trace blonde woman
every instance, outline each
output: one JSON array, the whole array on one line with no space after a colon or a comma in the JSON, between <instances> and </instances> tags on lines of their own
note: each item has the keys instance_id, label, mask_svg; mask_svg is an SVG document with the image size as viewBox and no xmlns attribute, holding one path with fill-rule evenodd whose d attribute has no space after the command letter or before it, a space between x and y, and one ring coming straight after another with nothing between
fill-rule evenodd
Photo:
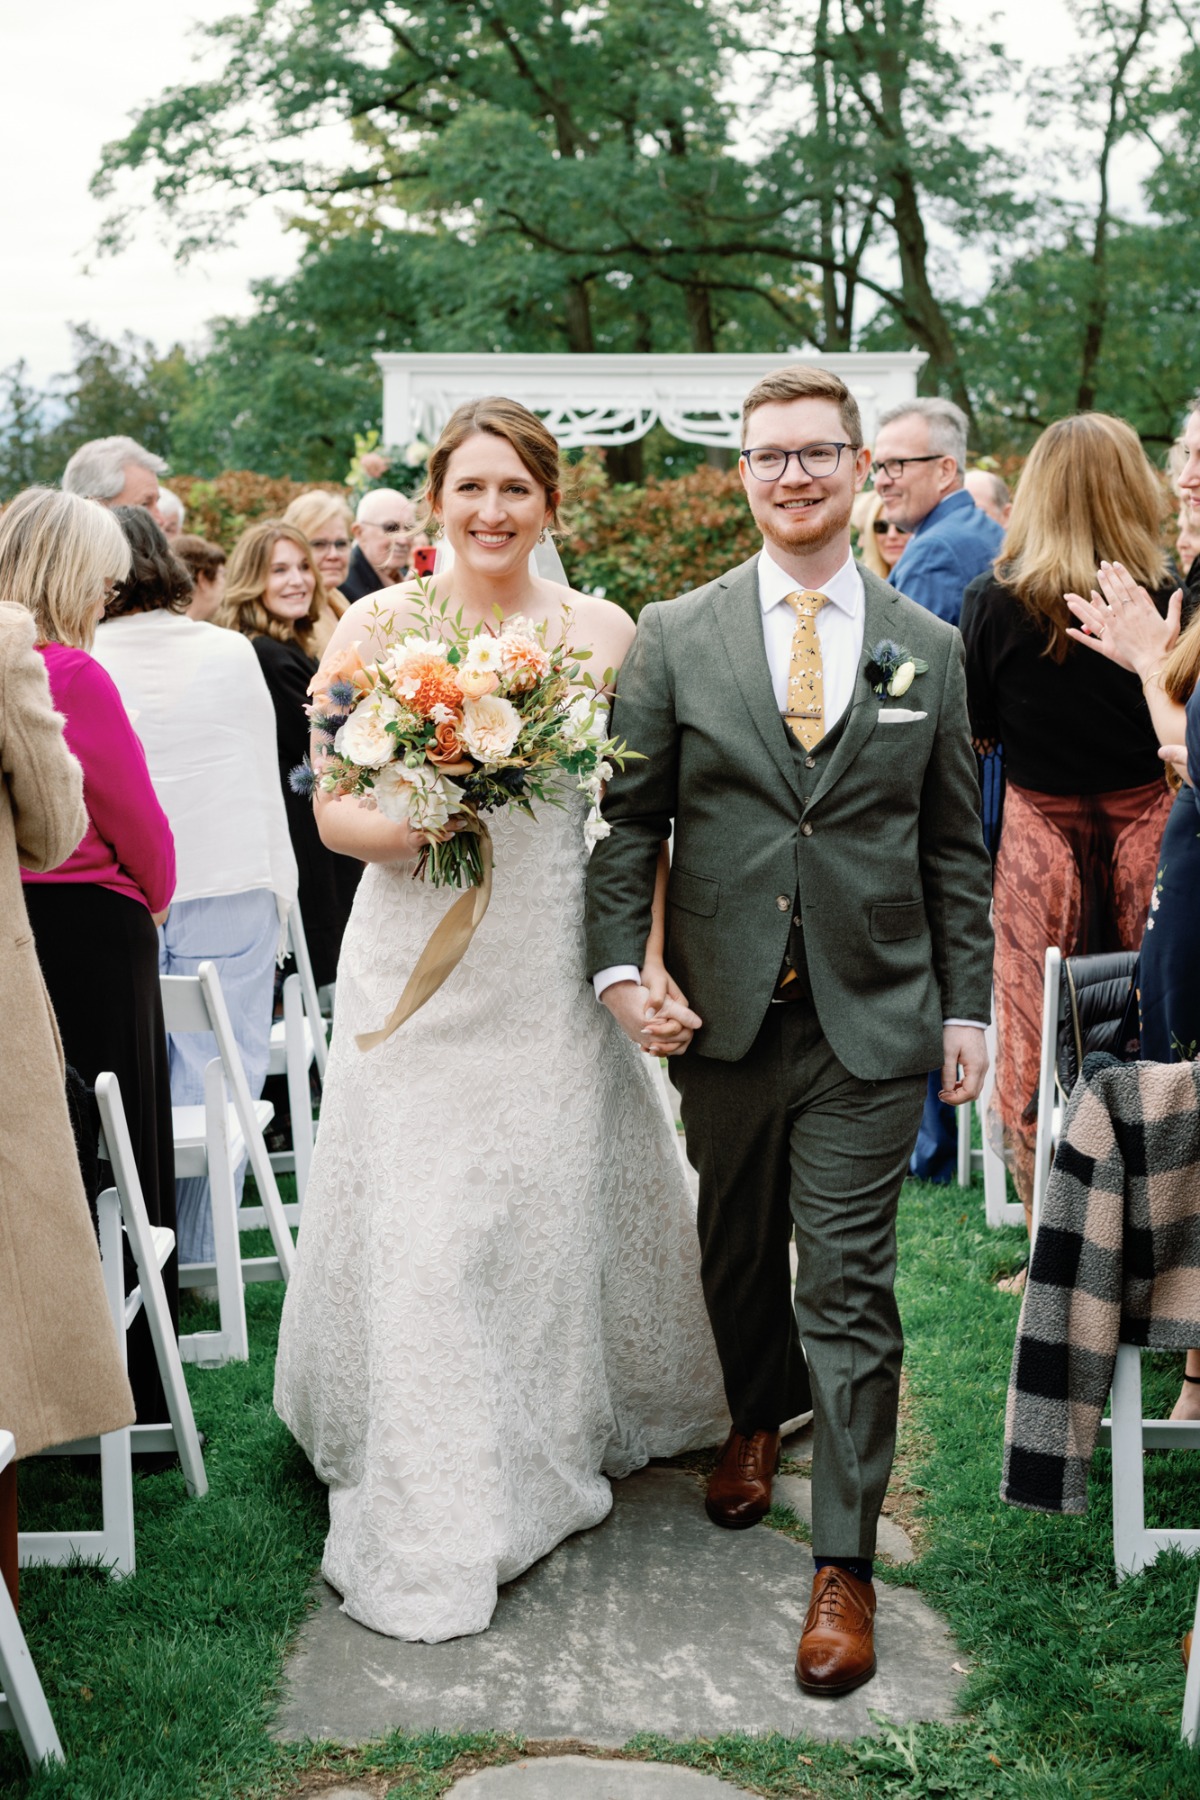
<instances>
[{"instance_id":1,"label":"blonde woman","mask_svg":"<svg viewBox=\"0 0 1200 1800\"><path fill-rule=\"evenodd\" d=\"M1152 1061L1196 1060L1200 1049L1200 933L1197 929L1197 898L1200 886L1200 610L1177 638L1182 596L1174 596L1165 620L1149 595L1120 565L1102 567L1089 601L1074 593L1066 597L1079 626L1069 635L1141 680L1165 760L1172 765L1181 783L1162 840L1152 904L1139 958L1138 989L1141 1058ZM1184 506L1200 493L1200 395L1188 419L1176 476ZM1200 1348L1189 1351L1183 1389L1173 1417L1200 1419Z\"/></svg>"},{"instance_id":2,"label":"blonde woman","mask_svg":"<svg viewBox=\"0 0 1200 1800\"><path fill-rule=\"evenodd\" d=\"M288 777L309 751L308 686L319 665L314 650L317 623L328 599L309 539L298 527L268 518L251 526L238 541L228 562L225 595L214 622L247 636L256 652L275 709L278 770L298 872L298 897L317 985L332 983L361 865L326 848L318 832L312 804L292 791Z\"/></svg>"},{"instance_id":3,"label":"blonde woman","mask_svg":"<svg viewBox=\"0 0 1200 1800\"><path fill-rule=\"evenodd\" d=\"M912 534L884 516L881 497L872 489L862 494L855 505L854 525L858 535L857 547L859 560L882 580L889 581L893 569L909 543Z\"/></svg>"},{"instance_id":4,"label":"blonde woman","mask_svg":"<svg viewBox=\"0 0 1200 1800\"><path fill-rule=\"evenodd\" d=\"M283 522L296 528L307 538L312 548L315 565L324 585L325 599L315 623L312 644L313 653L319 660L349 604L340 591L347 578L353 541L351 529L353 521L349 507L339 495L325 490L312 490L293 499L283 515Z\"/></svg>"},{"instance_id":5,"label":"blonde woman","mask_svg":"<svg viewBox=\"0 0 1200 1800\"><path fill-rule=\"evenodd\" d=\"M1164 491L1132 428L1116 418L1094 412L1056 422L1036 442L1024 470L997 568L968 587L962 615L971 721L978 751L986 754L1002 744L1007 785L995 880L997 1066L993 1123L1028 1216L1037 1123L1030 1110L1038 1078L1044 950L1054 944L1067 956L1138 948L1153 890L1158 848L1170 804L1153 721L1137 677L1071 642L1067 591L1092 589L1101 559L1120 560L1154 597L1152 609L1165 616L1170 590L1162 541Z\"/></svg>"},{"instance_id":6,"label":"blonde woman","mask_svg":"<svg viewBox=\"0 0 1200 1800\"><path fill-rule=\"evenodd\" d=\"M113 511L73 494L34 489L18 495L0 521L0 594L31 612L55 710L64 718L66 744L82 767L88 830L71 855L55 869L21 871L27 911L67 1061L90 1087L100 1072L111 1069L119 1079L139 1174L152 1223L176 1230L174 1156L168 1057L159 986L157 921L165 916L176 883L172 829L154 793L143 750L111 678L89 652L108 598L131 570L131 550ZM129 1370L139 1421L153 1423L167 1417L151 1341L142 1320L130 1335ZM163 1272L172 1306L176 1299L174 1258Z\"/></svg>"}]
</instances>

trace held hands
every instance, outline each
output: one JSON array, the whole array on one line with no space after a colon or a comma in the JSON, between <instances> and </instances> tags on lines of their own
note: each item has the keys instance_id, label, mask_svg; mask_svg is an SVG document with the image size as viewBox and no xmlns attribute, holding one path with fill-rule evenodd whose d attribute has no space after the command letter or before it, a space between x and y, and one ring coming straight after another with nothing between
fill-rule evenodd
<instances>
[{"instance_id":1,"label":"held hands","mask_svg":"<svg viewBox=\"0 0 1200 1800\"><path fill-rule=\"evenodd\" d=\"M1070 592L1064 596L1068 607L1082 628L1068 628L1067 635L1138 675L1143 682L1155 673L1174 645L1180 630L1182 590L1178 588L1170 599L1165 619L1159 614L1146 590L1138 584L1121 563L1101 562L1098 574L1099 592L1093 590L1090 601Z\"/></svg>"},{"instance_id":2,"label":"held hands","mask_svg":"<svg viewBox=\"0 0 1200 1800\"><path fill-rule=\"evenodd\" d=\"M677 1056L688 1048L695 1031L701 1027L703 1021L687 1004L685 996L661 964L647 963L639 985L629 981L614 983L605 989L601 998L628 1037L646 1053L655 1056Z\"/></svg>"},{"instance_id":3,"label":"held hands","mask_svg":"<svg viewBox=\"0 0 1200 1800\"><path fill-rule=\"evenodd\" d=\"M943 1030L943 1064L939 1097L942 1102L954 1106L965 1104L978 1098L989 1063L984 1030L970 1026L944 1025Z\"/></svg>"}]
</instances>

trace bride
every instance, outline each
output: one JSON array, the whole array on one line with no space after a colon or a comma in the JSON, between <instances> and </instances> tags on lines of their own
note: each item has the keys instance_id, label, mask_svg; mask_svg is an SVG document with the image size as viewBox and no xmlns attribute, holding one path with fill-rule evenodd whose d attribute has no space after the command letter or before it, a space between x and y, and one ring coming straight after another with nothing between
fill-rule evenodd
<instances>
[{"instance_id":1,"label":"bride","mask_svg":"<svg viewBox=\"0 0 1200 1800\"><path fill-rule=\"evenodd\" d=\"M330 1525L322 1567L349 1615L383 1634L433 1642L487 1628L498 1590L570 1534L599 1524L613 1504L608 1483L659 1457L724 1440L729 1418L700 1284L694 1204L649 1064L595 999L583 969L584 797L568 793L566 806L492 815L495 864L492 902L462 963L427 1004L381 1047L361 1054L354 1036L382 1025L452 895L411 877L423 840L352 799L318 797L317 820L326 845L367 862L339 959L336 1022L293 1279L284 1304L274 1403L329 1490ZM561 482L556 441L537 417L515 402L493 398L458 408L430 458L426 498L455 556L449 580L435 583L468 627L518 615L547 625L549 639L592 649L591 669L619 668L634 631L620 608L531 574L531 550L557 516ZM369 659L383 648L377 604L394 629L417 624L412 586L359 600L340 621L325 663L358 642ZM652 1054L681 1052L691 1037L686 1006L648 1007L643 1045Z\"/></svg>"}]
</instances>

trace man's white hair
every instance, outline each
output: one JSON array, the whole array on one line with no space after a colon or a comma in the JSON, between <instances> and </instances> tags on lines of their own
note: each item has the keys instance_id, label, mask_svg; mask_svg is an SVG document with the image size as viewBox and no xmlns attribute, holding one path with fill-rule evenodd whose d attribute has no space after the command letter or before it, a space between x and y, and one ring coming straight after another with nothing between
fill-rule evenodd
<instances>
[{"instance_id":1,"label":"man's white hair","mask_svg":"<svg viewBox=\"0 0 1200 1800\"><path fill-rule=\"evenodd\" d=\"M398 490L387 488L376 488L368 491L359 501L355 516L356 522L379 523L397 504L412 509L415 504Z\"/></svg>"},{"instance_id":2,"label":"man's white hair","mask_svg":"<svg viewBox=\"0 0 1200 1800\"><path fill-rule=\"evenodd\" d=\"M178 495L171 490L160 485L158 501L158 511L164 519L169 518L174 521L176 530L181 532L186 515L184 504Z\"/></svg>"},{"instance_id":3,"label":"man's white hair","mask_svg":"<svg viewBox=\"0 0 1200 1800\"><path fill-rule=\"evenodd\" d=\"M931 454L954 457L959 472L965 474L968 436L968 420L961 408L951 401L940 397L921 397L904 402L886 411L878 421L878 429L902 418L918 415L927 421L929 447Z\"/></svg>"},{"instance_id":4,"label":"man's white hair","mask_svg":"<svg viewBox=\"0 0 1200 1800\"><path fill-rule=\"evenodd\" d=\"M125 468L132 463L159 475L167 471L167 462L127 436L113 436L84 443L70 459L62 477L62 490L87 498L111 502L125 487Z\"/></svg>"}]
</instances>

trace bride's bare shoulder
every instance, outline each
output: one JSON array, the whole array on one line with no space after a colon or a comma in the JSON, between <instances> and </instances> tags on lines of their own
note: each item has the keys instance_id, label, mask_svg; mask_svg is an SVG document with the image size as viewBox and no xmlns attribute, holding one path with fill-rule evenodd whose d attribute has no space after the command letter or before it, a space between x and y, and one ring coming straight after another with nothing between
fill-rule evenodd
<instances>
[{"instance_id":1,"label":"bride's bare shoulder","mask_svg":"<svg viewBox=\"0 0 1200 1800\"><path fill-rule=\"evenodd\" d=\"M381 649L388 639L416 622L421 595L415 583L405 583L364 596L351 604L342 616L325 655L357 645L371 644Z\"/></svg>"},{"instance_id":2,"label":"bride's bare shoulder","mask_svg":"<svg viewBox=\"0 0 1200 1800\"><path fill-rule=\"evenodd\" d=\"M634 621L622 608L608 600L570 589L568 603L571 613L570 636L575 642L595 648L601 642L612 650L619 650L622 655L632 641L635 631Z\"/></svg>"}]
</instances>

